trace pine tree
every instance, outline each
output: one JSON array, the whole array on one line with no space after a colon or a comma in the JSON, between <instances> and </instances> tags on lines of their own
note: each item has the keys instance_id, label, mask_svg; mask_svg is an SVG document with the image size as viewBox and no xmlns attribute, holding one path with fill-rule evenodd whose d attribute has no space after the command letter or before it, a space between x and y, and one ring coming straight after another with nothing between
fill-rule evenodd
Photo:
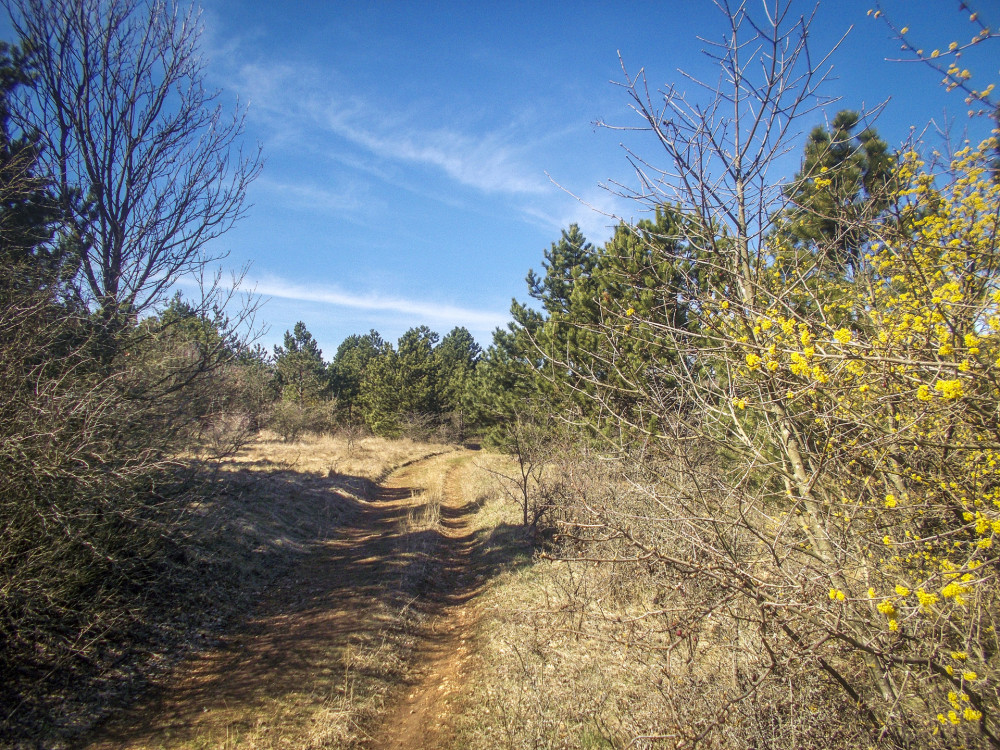
<instances>
[{"instance_id":1,"label":"pine tree","mask_svg":"<svg viewBox=\"0 0 1000 750\"><path fill-rule=\"evenodd\" d=\"M483 432L487 441L495 445L502 445L503 426L520 412L542 402L536 362L530 361L526 354L531 344L525 340L524 329L512 321L506 329L497 328L493 335L493 342L479 359L469 386L470 395L467 422ZM536 311L527 310L539 317Z\"/></svg>"},{"instance_id":2,"label":"pine tree","mask_svg":"<svg viewBox=\"0 0 1000 750\"><path fill-rule=\"evenodd\" d=\"M330 391L337 400L339 409L346 410L348 420L353 422L358 416L359 399L370 365L378 358L384 356L391 347L376 330L372 329L368 334L350 336L341 343L328 370Z\"/></svg>"},{"instance_id":3,"label":"pine tree","mask_svg":"<svg viewBox=\"0 0 1000 750\"><path fill-rule=\"evenodd\" d=\"M595 259L593 246L588 242L576 224L571 224L568 230L563 230L560 241L552 244L550 249L544 253L543 267L546 275L542 278L536 275L534 270L530 270L526 279L531 297L542 302L545 310L550 315L568 310L574 287L582 280L586 279L593 270Z\"/></svg>"},{"instance_id":4,"label":"pine tree","mask_svg":"<svg viewBox=\"0 0 1000 750\"><path fill-rule=\"evenodd\" d=\"M593 345L586 323L591 317L585 309L595 310L595 303L591 277L597 261L597 252L575 223L562 232L561 239L544 252L545 277L540 277L531 269L526 279L529 295L542 303L542 313L514 301L510 310L516 326L512 330L518 356L542 376L536 385L540 396L553 403L566 399L574 400L572 387L585 387L585 376L580 370L579 354Z\"/></svg>"},{"instance_id":5,"label":"pine tree","mask_svg":"<svg viewBox=\"0 0 1000 750\"><path fill-rule=\"evenodd\" d=\"M689 330L689 303L704 282L694 273L693 248L682 239L690 230L684 227L685 217L671 206L660 206L653 219L643 219L633 225L622 223L617 226L614 235L600 250L593 273L589 298L574 305L574 314L594 332L588 335L588 348L577 356L586 363L591 377L587 394L600 405L589 404L588 410L594 423L602 427L608 410L629 417L633 425L646 429L651 427L638 412L633 385L637 380L656 382L664 394L675 384L664 376L665 364L677 360L675 342L650 325L650 320L677 332Z\"/></svg>"},{"instance_id":6,"label":"pine tree","mask_svg":"<svg viewBox=\"0 0 1000 750\"><path fill-rule=\"evenodd\" d=\"M302 321L296 323L292 332L285 331L284 346L274 346L275 365L280 388L284 399L305 405L318 401L324 391L326 366L323 361L321 349Z\"/></svg>"},{"instance_id":7,"label":"pine tree","mask_svg":"<svg viewBox=\"0 0 1000 750\"><path fill-rule=\"evenodd\" d=\"M375 434L387 437L394 437L399 434L400 426L399 419L401 382L399 377L398 356L391 344L386 344L385 348L375 357L369 361L360 382L357 403L361 410L365 423Z\"/></svg>"},{"instance_id":8,"label":"pine tree","mask_svg":"<svg viewBox=\"0 0 1000 750\"><path fill-rule=\"evenodd\" d=\"M688 231L684 217L670 207L661 205L653 219L618 226L612 239L598 249L585 242L577 227L572 226L545 256L546 278L528 274L529 294L542 303L543 313L515 303L511 309L516 325L503 341L511 356L499 358L506 363L517 359L536 373L536 396L563 411L572 408L594 427L603 428L610 408L619 413L627 412L635 377L656 377L657 364L676 356L672 347L647 325L636 322L652 318L682 329L687 327L687 299L700 282L692 273L691 248L681 239Z\"/></svg>"},{"instance_id":9,"label":"pine tree","mask_svg":"<svg viewBox=\"0 0 1000 750\"><path fill-rule=\"evenodd\" d=\"M397 348L386 347L382 353L370 361L361 384L358 400L361 406L366 423L374 433L386 436L399 435L405 419L416 416L422 419L437 419L440 413L437 370L433 350L439 335L424 325L407 330L397 342Z\"/></svg>"},{"instance_id":10,"label":"pine tree","mask_svg":"<svg viewBox=\"0 0 1000 750\"><path fill-rule=\"evenodd\" d=\"M805 147L802 167L785 191L792 205L786 216L783 232L793 246L811 246L820 248L838 267L854 269L860 250L867 240L873 221L887 207L895 161L886 144L871 127L854 134L860 122L859 114L845 109L836 115L829 130L822 126L813 128Z\"/></svg>"},{"instance_id":11,"label":"pine tree","mask_svg":"<svg viewBox=\"0 0 1000 750\"><path fill-rule=\"evenodd\" d=\"M410 413L437 416L440 412L440 401L437 362L432 354L440 336L425 325L408 329L398 341L397 355L398 378L400 385L399 408L401 413Z\"/></svg>"},{"instance_id":12,"label":"pine tree","mask_svg":"<svg viewBox=\"0 0 1000 750\"><path fill-rule=\"evenodd\" d=\"M463 327L456 327L446 336L434 350L434 355L438 376L439 405L443 412L453 414L460 432L464 431L471 397L470 388L482 350L469 331Z\"/></svg>"}]
</instances>

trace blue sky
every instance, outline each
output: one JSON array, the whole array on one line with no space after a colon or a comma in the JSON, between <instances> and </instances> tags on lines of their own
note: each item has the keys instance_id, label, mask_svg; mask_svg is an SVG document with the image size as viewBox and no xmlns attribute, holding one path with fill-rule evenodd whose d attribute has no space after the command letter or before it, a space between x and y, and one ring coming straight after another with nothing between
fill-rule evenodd
<instances>
[{"instance_id":1,"label":"blue sky","mask_svg":"<svg viewBox=\"0 0 1000 750\"><path fill-rule=\"evenodd\" d=\"M589 207L630 218L639 209L599 187L610 180L632 182L618 133L593 126L596 120L632 124L624 92L609 82L622 80L618 52L633 72L643 66L653 86L681 82L677 68L714 79L698 37L719 38L724 32L723 17L709 0L646 2L374 2L203 0L208 80L249 105L246 139L262 143L268 163L251 190L248 218L215 243L231 267L252 263L247 279L268 301L260 316L271 325L262 342L269 346L302 319L330 359L343 337L375 328L392 342L411 326L425 324L442 334L462 324L485 346L493 328L506 323L511 298L527 299L524 278L529 268L540 268L544 250L574 221L595 244L607 240L613 220ZM857 0L822 1L813 28L813 50L825 52L853 25L854 29L832 59L836 76L824 93L842 98L826 114L888 102L875 126L893 146L948 111L958 132L968 125L961 95L943 93L933 72L921 65L886 62L898 50L884 25L865 16L872 4ZM974 31L956 0L886 0L882 6L929 48L968 38ZM978 73L996 81L996 52L979 62ZM820 121L820 115L799 125L803 134Z\"/></svg>"}]
</instances>

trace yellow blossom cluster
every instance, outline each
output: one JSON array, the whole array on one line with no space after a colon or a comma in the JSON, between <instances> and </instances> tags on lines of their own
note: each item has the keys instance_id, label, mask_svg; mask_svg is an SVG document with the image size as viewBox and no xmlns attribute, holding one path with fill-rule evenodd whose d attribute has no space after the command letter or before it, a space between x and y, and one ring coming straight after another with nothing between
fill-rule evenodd
<instances>
[{"instance_id":1,"label":"yellow blossom cluster","mask_svg":"<svg viewBox=\"0 0 1000 750\"><path fill-rule=\"evenodd\" d=\"M997 575L1000 521L1000 185L992 176L990 164L994 140L958 151L947 176L929 174L916 152L905 153L898 168L895 213L873 233L850 273L837 273L775 243L761 269L754 300L740 305L719 304L702 314L701 327L714 349L730 351L725 379L744 435L760 424L787 425L779 451L793 434L804 470L813 478L806 489L785 492L811 501L790 512L836 539L838 545L866 550L851 575L839 578L824 599L869 620L873 637L886 638L884 649L895 648L904 632L921 645L929 682L940 680L940 691L1000 677L1000 661L987 650L968 647L987 624L984 613L1000 611ZM948 726L981 720L983 704L971 705L965 691L937 719ZM816 546L812 530L802 549Z\"/></svg>"}]
</instances>

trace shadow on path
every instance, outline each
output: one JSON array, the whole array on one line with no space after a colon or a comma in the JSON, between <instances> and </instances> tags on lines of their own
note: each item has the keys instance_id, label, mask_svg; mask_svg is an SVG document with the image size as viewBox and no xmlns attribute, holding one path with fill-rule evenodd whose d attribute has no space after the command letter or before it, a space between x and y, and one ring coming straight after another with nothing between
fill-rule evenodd
<instances>
[{"instance_id":1,"label":"shadow on path","mask_svg":"<svg viewBox=\"0 0 1000 750\"><path fill-rule=\"evenodd\" d=\"M414 530L409 515L423 504L421 487L411 486L405 468L380 486L354 476L309 477L308 492L324 502L336 504L336 528L304 547L299 563L267 590L253 617L221 639L219 645L188 658L138 707L102 728L88 748L176 747L197 739L198 746L224 747L235 737L283 720L287 702L314 701L328 706L354 699L354 685L363 685L374 696L384 696L406 682L411 670L404 653L419 659L452 636L437 625L440 613L469 601L507 560L481 537L465 531L467 518L478 509L476 503L442 503L438 526ZM301 481L289 481L278 474L265 477L275 491L303 491ZM444 472L469 456L461 453L439 458ZM365 730L356 725L357 739L365 744ZM302 729L289 727L279 733L293 736ZM366 726L378 722L373 714L360 722Z\"/></svg>"}]
</instances>

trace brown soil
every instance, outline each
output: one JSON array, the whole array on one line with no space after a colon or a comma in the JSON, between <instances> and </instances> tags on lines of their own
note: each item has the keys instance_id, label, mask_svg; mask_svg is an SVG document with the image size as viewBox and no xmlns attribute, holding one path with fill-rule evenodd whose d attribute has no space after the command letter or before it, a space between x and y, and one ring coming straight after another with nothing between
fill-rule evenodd
<instances>
[{"instance_id":1,"label":"brown soil","mask_svg":"<svg viewBox=\"0 0 1000 750\"><path fill-rule=\"evenodd\" d=\"M467 637L471 635L477 612L468 604L477 592L471 558L473 539L467 528L468 506L457 505L454 500L462 497L453 470L446 480L441 524L447 544L445 550L445 575L441 580L436 598L440 609L424 634L419 650L413 684L388 712L379 733L375 737L371 747L398 750L424 748L447 748L454 741L453 706L465 677L470 645Z\"/></svg>"},{"instance_id":2,"label":"brown soil","mask_svg":"<svg viewBox=\"0 0 1000 750\"><path fill-rule=\"evenodd\" d=\"M469 635L477 617L472 604L480 577L469 567L474 543L466 521L475 506L464 501L459 482L472 454L463 450L425 459L392 473L369 501L357 502L340 530L309 554L302 564L262 600L256 617L240 632L223 638L219 647L201 652L178 665L150 699L123 718L104 726L90 750L217 747L314 747L425 748L446 747L453 738L450 707L463 681ZM439 523L418 529L412 519L427 503L414 479L445 473ZM336 477L330 479L328 491L336 491Z\"/></svg>"}]
</instances>

